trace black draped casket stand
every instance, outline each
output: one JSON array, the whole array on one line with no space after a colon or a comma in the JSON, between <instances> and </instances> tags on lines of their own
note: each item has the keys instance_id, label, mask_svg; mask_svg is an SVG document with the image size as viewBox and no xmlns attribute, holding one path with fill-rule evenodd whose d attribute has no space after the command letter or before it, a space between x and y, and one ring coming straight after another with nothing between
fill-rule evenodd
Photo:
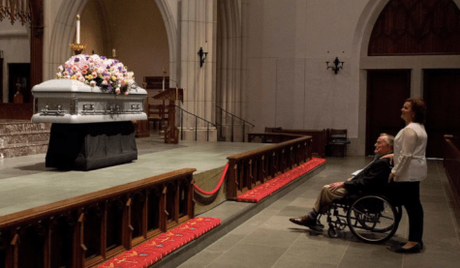
<instances>
[{"instance_id":1,"label":"black draped casket stand","mask_svg":"<svg viewBox=\"0 0 460 268\"><path fill-rule=\"evenodd\" d=\"M135 138L135 129L132 121L122 121L120 122L88 123L76 124L53 123L51 127L49 146L46 157L46 167L53 167L68 170L72 169L79 170L90 170L130 162L137 159L137 150Z\"/></svg>"}]
</instances>

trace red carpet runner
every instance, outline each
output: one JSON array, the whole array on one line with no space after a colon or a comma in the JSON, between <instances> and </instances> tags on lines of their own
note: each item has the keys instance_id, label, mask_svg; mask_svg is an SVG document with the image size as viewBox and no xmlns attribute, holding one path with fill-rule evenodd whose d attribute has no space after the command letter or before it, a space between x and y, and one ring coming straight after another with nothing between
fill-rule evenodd
<instances>
[{"instance_id":1,"label":"red carpet runner","mask_svg":"<svg viewBox=\"0 0 460 268\"><path fill-rule=\"evenodd\" d=\"M249 202L256 203L263 199L284 186L290 182L305 174L316 167L324 163L327 160L320 158L311 158L313 159L295 168L272 179L244 193L237 197L237 201L244 202Z\"/></svg>"},{"instance_id":2,"label":"red carpet runner","mask_svg":"<svg viewBox=\"0 0 460 268\"><path fill-rule=\"evenodd\" d=\"M146 268L162 259L163 257L182 246L188 243L221 224L221 219L208 217L197 217L182 224L177 227L150 240L96 267L99 268Z\"/></svg>"}]
</instances>

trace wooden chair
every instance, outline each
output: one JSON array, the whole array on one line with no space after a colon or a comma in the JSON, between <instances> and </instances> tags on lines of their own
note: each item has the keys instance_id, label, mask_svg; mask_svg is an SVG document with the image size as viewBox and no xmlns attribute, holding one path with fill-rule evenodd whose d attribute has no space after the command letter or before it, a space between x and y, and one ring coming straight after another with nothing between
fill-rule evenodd
<instances>
[{"instance_id":1,"label":"wooden chair","mask_svg":"<svg viewBox=\"0 0 460 268\"><path fill-rule=\"evenodd\" d=\"M158 130L161 130L163 124L168 118L167 114L167 110L164 105L160 104L159 105L155 105L149 104L148 113L148 121L150 126L150 122L153 122L153 129L157 129L156 125L158 124Z\"/></svg>"},{"instance_id":2,"label":"wooden chair","mask_svg":"<svg viewBox=\"0 0 460 268\"><path fill-rule=\"evenodd\" d=\"M348 139L347 134L347 129L328 129L328 137L327 148L328 156L334 156L335 151L337 150L340 156L345 157L347 154L347 145L351 143Z\"/></svg>"}]
</instances>

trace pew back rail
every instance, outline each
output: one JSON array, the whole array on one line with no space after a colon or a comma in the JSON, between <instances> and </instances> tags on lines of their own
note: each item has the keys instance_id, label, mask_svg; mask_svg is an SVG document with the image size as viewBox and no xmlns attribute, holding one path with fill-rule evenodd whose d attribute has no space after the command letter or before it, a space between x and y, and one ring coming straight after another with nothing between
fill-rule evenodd
<instances>
[{"instance_id":1,"label":"pew back rail","mask_svg":"<svg viewBox=\"0 0 460 268\"><path fill-rule=\"evenodd\" d=\"M460 137L455 137L452 135L445 135L444 152L443 150L444 158L444 162L443 162L445 169L447 177L451 185L451 189L452 189L459 206L460 204Z\"/></svg>"},{"instance_id":2,"label":"pew back rail","mask_svg":"<svg viewBox=\"0 0 460 268\"><path fill-rule=\"evenodd\" d=\"M227 199L236 200L237 196L275 177L280 174L290 170L312 159L312 151L311 146L312 140L312 136L303 136L286 134L286 140L280 143L255 150L230 156L227 158L229 162L229 168L227 182Z\"/></svg>"},{"instance_id":3,"label":"pew back rail","mask_svg":"<svg viewBox=\"0 0 460 268\"><path fill-rule=\"evenodd\" d=\"M193 173L196 169L187 168L95 192L0 217L0 267L77 267L82 268L95 266L129 249L194 217L193 180Z\"/></svg>"}]
</instances>

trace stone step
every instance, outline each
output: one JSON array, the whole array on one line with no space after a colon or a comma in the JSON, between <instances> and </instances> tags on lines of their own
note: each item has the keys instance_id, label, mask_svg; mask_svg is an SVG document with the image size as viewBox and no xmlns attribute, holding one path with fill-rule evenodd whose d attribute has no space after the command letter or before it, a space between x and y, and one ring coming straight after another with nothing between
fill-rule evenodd
<instances>
[{"instance_id":1,"label":"stone step","mask_svg":"<svg viewBox=\"0 0 460 268\"><path fill-rule=\"evenodd\" d=\"M7 148L0 148L0 158L9 158L29 155L40 154L46 153L48 148L48 141L35 141L37 142L22 143L18 143L11 146Z\"/></svg>"},{"instance_id":2,"label":"stone step","mask_svg":"<svg viewBox=\"0 0 460 268\"><path fill-rule=\"evenodd\" d=\"M51 123L32 123L28 120L0 120L0 157L10 158L13 157L37 154L46 153L48 146L50 134Z\"/></svg>"},{"instance_id":3,"label":"stone step","mask_svg":"<svg viewBox=\"0 0 460 268\"><path fill-rule=\"evenodd\" d=\"M32 132L19 132L8 134L0 134L0 148L6 148L11 147L16 144L26 144L35 142L39 142L43 141L47 142L49 141L50 133L49 131L36 131Z\"/></svg>"},{"instance_id":4,"label":"stone step","mask_svg":"<svg viewBox=\"0 0 460 268\"><path fill-rule=\"evenodd\" d=\"M52 123L32 123L29 121L15 121L7 122L9 121L5 122L0 122L0 135L13 135L19 133L28 133L40 131L45 132L50 132L51 124Z\"/></svg>"}]
</instances>

